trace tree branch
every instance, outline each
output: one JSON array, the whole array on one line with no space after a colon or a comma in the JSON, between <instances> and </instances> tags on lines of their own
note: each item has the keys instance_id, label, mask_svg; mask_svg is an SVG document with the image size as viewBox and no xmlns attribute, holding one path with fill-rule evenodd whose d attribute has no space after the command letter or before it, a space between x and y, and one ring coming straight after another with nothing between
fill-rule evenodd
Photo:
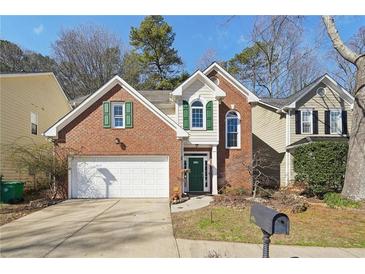
<instances>
[{"instance_id":1,"label":"tree branch","mask_svg":"<svg viewBox=\"0 0 365 274\"><path fill-rule=\"evenodd\" d=\"M359 55L358 55L347 47L341 39L336 28L333 17L331 16L322 16L322 19L326 27L327 31L328 34L332 42L334 47L344 59L354 64L356 64L356 62L359 57Z\"/></svg>"}]
</instances>

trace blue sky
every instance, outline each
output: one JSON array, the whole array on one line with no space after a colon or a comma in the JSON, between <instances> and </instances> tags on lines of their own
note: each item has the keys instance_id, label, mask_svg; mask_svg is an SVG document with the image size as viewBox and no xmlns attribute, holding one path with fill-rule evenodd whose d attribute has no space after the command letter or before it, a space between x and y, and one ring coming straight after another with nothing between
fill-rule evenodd
<instances>
[{"instance_id":1,"label":"blue sky","mask_svg":"<svg viewBox=\"0 0 365 274\"><path fill-rule=\"evenodd\" d=\"M254 16L236 16L227 23L230 16L165 16L166 21L171 25L176 34L174 46L178 51L183 60L185 65L185 69L191 72L195 70L197 62L206 49L211 48L217 52L218 59L226 60L232 57L250 43L249 38L249 34L254 20ZM0 35L1 39L5 39L16 43L25 49L32 50L47 55L52 55L52 50L51 45L57 38L60 30L70 28L80 24L98 24L117 34L126 46L129 42L128 37L131 26L138 26L145 16L1 16L0 29ZM365 26L365 16L337 16L336 19L337 26L342 37L345 41L355 33L356 33L360 26ZM305 32L304 41L310 45L313 40L318 35L321 21L319 16L305 16L304 22ZM322 49L323 54L330 45L329 41L326 36Z\"/></svg>"}]
</instances>

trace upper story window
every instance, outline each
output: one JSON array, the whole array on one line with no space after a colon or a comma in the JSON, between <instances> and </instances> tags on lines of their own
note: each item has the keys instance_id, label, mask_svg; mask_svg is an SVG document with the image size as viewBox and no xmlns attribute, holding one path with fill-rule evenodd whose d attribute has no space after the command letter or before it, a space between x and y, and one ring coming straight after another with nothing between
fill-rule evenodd
<instances>
[{"instance_id":1,"label":"upper story window","mask_svg":"<svg viewBox=\"0 0 365 274\"><path fill-rule=\"evenodd\" d=\"M124 102L113 102L111 103L112 109L112 127L115 128L124 128L125 126L124 120L125 114Z\"/></svg>"},{"instance_id":2,"label":"upper story window","mask_svg":"<svg viewBox=\"0 0 365 274\"><path fill-rule=\"evenodd\" d=\"M226 148L239 148L240 146L240 120L238 112L234 111L229 111L226 115Z\"/></svg>"},{"instance_id":3,"label":"upper story window","mask_svg":"<svg viewBox=\"0 0 365 274\"><path fill-rule=\"evenodd\" d=\"M312 110L301 110L301 133L306 134L312 134L313 130L313 125Z\"/></svg>"},{"instance_id":4,"label":"upper story window","mask_svg":"<svg viewBox=\"0 0 365 274\"><path fill-rule=\"evenodd\" d=\"M194 101L191 106L191 128L194 129L203 129L204 125L204 109L203 105L201 101L197 100L198 101Z\"/></svg>"},{"instance_id":5,"label":"upper story window","mask_svg":"<svg viewBox=\"0 0 365 274\"><path fill-rule=\"evenodd\" d=\"M30 118L31 122L31 134L37 135L38 129L38 114L36 113L31 112Z\"/></svg>"},{"instance_id":6,"label":"upper story window","mask_svg":"<svg viewBox=\"0 0 365 274\"><path fill-rule=\"evenodd\" d=\"M342 111L338 109L336 110L331 110L330 113L330 133L333 134L342 134Z\"/></svg>"}]
</instances>

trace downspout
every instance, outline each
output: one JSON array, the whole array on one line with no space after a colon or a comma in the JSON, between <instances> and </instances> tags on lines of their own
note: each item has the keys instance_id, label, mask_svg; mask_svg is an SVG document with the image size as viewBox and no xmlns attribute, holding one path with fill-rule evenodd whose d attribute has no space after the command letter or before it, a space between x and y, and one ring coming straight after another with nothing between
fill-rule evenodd
<instances>
[{"instance_id":1,"label":"downspout","mask_svg":"<svg viewBox=\"0 0 365 274\"><path fill-rule=\"evenodd\" d=\"M289 185L288 184L289 179L288 162L288 153L286 149L289 143L289 123L290 117L287 111L285 118L286 116L286 122L285 139L285 186Z\"/></svg>"},{"instance_id":2,"label":"downspout","mask_svg":"<svg viewBox=\"0 0 365 274\"><path fill-rule=\"evenodd\" d=\"M291 111L289 108L288 113L288 142L287 146L291 144ZM288 166L288 176L287 187L290 181L291 175L291 159L289 151L288 153L288 161L289 159Z\"/></svg>"}]
</instances>

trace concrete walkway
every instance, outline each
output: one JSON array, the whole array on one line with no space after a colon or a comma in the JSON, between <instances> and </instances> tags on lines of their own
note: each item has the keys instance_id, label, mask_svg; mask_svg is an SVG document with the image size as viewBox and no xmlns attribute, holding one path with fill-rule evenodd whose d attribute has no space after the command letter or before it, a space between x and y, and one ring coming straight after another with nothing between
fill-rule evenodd
<instances>
[{"instance_id":1,"label":"concrete walkway","mask_svg":"<svg viewBox=\"0 0 365 274\"><path fill-rule=\"evenodd\" d=\"M180 256L183 258L205 258L210 257L233 258L262 258L262 245L216 241L189 240L183 239L177 239ZM341 248L319 247L306 247L296 246L274 245L270 245L270 257L275 258L288 258L292 257L309 258L365 258L365 248Z\"/></svg>"},{"instance_id":2,"label":"concrete walkway","mask_svg":"<svg viewBox=\"0 0 365 274\"><path fill-rule=\"evenodd\" d=\"M69 200L31 214L0 227L0 257L178 257L177 247L172 228L168 199L101 199L99 200Z\"/></svg>"},{"instance_id":3,"label":"concrete walkway","mask_svg":"<svg viewBox=\"0 0 365 274\"><path fill-rule=\"evenodd\" d=\"M182 212L187 211L199 209L205 207L209 205L212 200L213 202L213 196L205 195L201 195L197 196L193 196L188 200L182 203L176 204L172 204L171 207L171 212L174 213Z\"/></svg>"}]
</instances>

